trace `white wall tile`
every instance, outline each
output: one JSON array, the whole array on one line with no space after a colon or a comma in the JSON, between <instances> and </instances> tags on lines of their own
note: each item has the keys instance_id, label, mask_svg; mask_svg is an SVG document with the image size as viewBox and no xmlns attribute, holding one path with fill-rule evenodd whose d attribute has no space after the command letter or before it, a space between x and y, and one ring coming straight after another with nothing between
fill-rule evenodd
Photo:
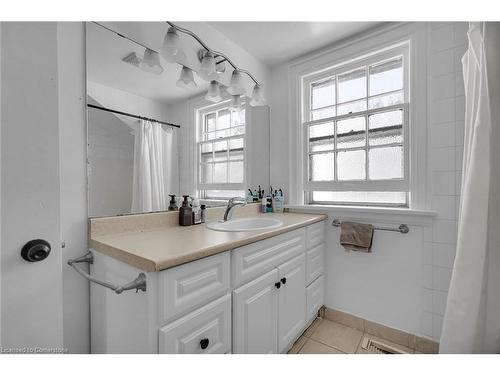
<instances>
[{"instance_id":1,"label":"white wall tile","mask_svg":"<svg viewBox=\"0 0 500 375\"><path fill-rule=\"evenodd\" d=\"M422 288L422 307L424 312L434 313L433 312L433 290L425 288Z\"/></svg>"},{"instance_id":2,"label":"white wall tile","mask_svg":"<svg viewBox=\"0 0 500 375\"><path fill-rule=\"evenodd\" d=\"M456 151L456 147L447 147L445 148L435 148L430 150L431 156L431 169L434 171L452 171L456 170L455 161Z\"/></svg>"},{"instance_id":3,"label":"white wall tile","mask_svg":"<svg viewBox=\"0 0 500 375\"><path fill-rule=\"evenodd\" d=\"M442 329L443 321L443 317L438 315L433 315L433 336L434 340L439 341L440 339Z\"/></svg>"},{"instance_id":4,"label":"white wall tile","mask_svg":"<svg viewBox=\"0 0 500 375\"><path fill-rule=\"evenodd\" d=\"M440 75L454 72L454 51L451 49L447 50L436 53L431 56L431 75L435 77L436 76Z\"/></svg>"},{"instance_id":5,"label":"white wall tile","mask_svg":"<svg viewBox=\"0 0 500 375\"><path fill-rule=\"evenodd\" d=\"M455 22L454 25L454 45L456 46L460 46L466 44L467 44L468 40L467 34L468 28L468 22Z\"/></svg>"},{"instance_id":6,"label":"white wall tile","mask_svg":"<svg viewBox=\"0 0 500 375\"><path fill-rule=\"evenodd\" d=\"M456 195L460 195L461 193L461 185L462 175L462 171L456 171L455 174L455 193Z\"/></svg>"},{"instance_id":7,"label":"white wall tile","mask_svg":"<svg viewBox=\"0 0 500 375\"><path fill-rule=\"evenodd\" d=\"M455 132L456 146L462 146L464 145L465 125L464 121L456 121L455 124Z\"/></svg>"},{"instance_id":8,"label":"white wall tile","mask_svg":"<svg viewBox=\"0 0 500 375\"><path fill-rule=\"evenodd\" d=\"M431 204L433 209L437 211L437 219L442 219L455 220L456 218L455 200L455 196L451 195L448 196L441 195L437 196L433 196L431 200Z\"/></svg>"},{"instance_id":9,"label":"white wall tile","mask_svg":"<svg viewBox=\"0 0 500 375\"><path fill-rule=\"evenodd\" d=\"M432 269L432 289L435 290L447 292L448 291L452 273L452 268L438 267L434 266Z\"/></svg>"},{"instance_id":10,"label":"white wall tile","mask_svg":"<svg viewBox=\"0 0 500 375\"><path fill-rule=\"evenodd\" d=\"M462 170L463 166L463 158L464 150L463 146L457 146L455 149L455 170L460 171ZM456 191L458 192L461 190L459 189Z\"/></svg>"},{"instance_id":11,"label":"white wall tile","mask_svg":"<svg viewBox=\"0 0 500 375\"><path fill-rule=\"evenodd\" d=\"M436 77L431 80L431 100L437 100L455 97L456 96L455 89L455 84L456 80L455 73L451 73L442 75Z\"/></svg>"},{"instance_id":12,"label":"white wall tile","mask_svg":"<svg viewBox=\"0 0 500 375\"><path fill-rule=\"evenodd\" d=\"M455 119L455 113L456 109L455 102L455 97L452 98L444 99L433 102L431 109L431 124L439 124L447 122L453 122Z\"/></svg>"},{"instance_id":13,"label":"white wall tile","mask_svg":"<svg viewBox=\"0 0 500 375\"><path fill-rule=\"evenodd\" d=\"M455 100L455 119L458 121L464 121L465 117L465 96L458 96Z\"/></svg>"},{"instance_id":14,"label":"white wall tile","mask_svg":"<svg viewBox=\"0 0 500 375\"><path fill-rule=\"evenodd\" d=\"M443 267L452 268L454 262L456 250L456 245L452 244L433 243L432 258L433 256L432 262L434 266L438 266Z\"/></svg>"},{"instance_id":15,"label":"white wall tile","mask_svg":"<svg viewBox=\"0 0 500 375\"><path fill-rule=\"evenodd\" d=\"M421 334L428 337L433 337L433 317L431 313L429 312L422 312L420 326Z\"/></svg>"},{"instance_id":16,"label":"white wall tile","mask_svg":"<svg viewBox=\"0 0 500 375\"><path fill-rule=\"evenodd\" d=\"M444 171L437 172L433 172L433 191L434 195L455 195L455 176L456 172Z\"/></svg>"},{"instance_id":17,"label":"white wall tile","mask_svg":"<svg viewBox=\"0 0 500 375\"><path fill-rule=\"evenodd\" d=\"M463 74L461 70L457 71L455 71L455 96L461 96L465 95L464 81Z\"/></svg>"},{"instance_id":18,"label":"white wall tile","mask_svg":"<svg viewBox=\"0 0 500 375\"><path fill-rule=\"evenodd\" d=\"M424 265L433 265L433 243L431 242L424 242L423 249L423 255L422 260Z\"/></svg>"},{"instance_id":19,"label":"white wall tile","mask_svg":"<svg viewBox=\"0 0 500 375\"><path fill-rule=\"evenodd\" d=\"M436 148L443 147L450 147L455 145L455 126L454 122L447 122L449 123L437 124L432 126L431 131L431 141L432 147Z\"/></svg>"},{"instance_id":20,"label":"white wall tile","mask_svg":"<svg viewBox=\"0 0 500 375\"><path fill-rule=\"evenodd\" d=\"M456 238L457 234L456 227L456 220L435 219L433 227L433 243L445 243L452 244L456 243Z\"/></svg>"},{"instance_id":21,"label":"white wall tile","mask_svg":"<svg viewBox=\"0 0 500 375\"><path fill-rule=\"evenodd\" d=\"M432 290L432 297L433 313L435 314L444 315L446 307L447 297L448 293L446 292L434 290L433 292Z\"/></svg>"},{"instance_id":22,"label":"white wall tile","mask_svg":"<svg viewBox=\"0 0 500 375\"><path fill-rule=\"evenodd\" d=\"M422 285L424 288L431 289L433 288L433 283L432 278L433 274L432 267L431 265L425 265L423 266L422 279Z\"/></svg>"},{"instance_id":23,"label":"white wall tile","mask_svg":"<svg viewBox=\"0 0 500 375\"><path fill-rule=\"evenodd\" d=\"M453 23L449 23L449 24L443 27L436 29L431 30L431 51L440 51L448 49L454 47L454 32L455 32Z\"/></svg>"}]
</instances>

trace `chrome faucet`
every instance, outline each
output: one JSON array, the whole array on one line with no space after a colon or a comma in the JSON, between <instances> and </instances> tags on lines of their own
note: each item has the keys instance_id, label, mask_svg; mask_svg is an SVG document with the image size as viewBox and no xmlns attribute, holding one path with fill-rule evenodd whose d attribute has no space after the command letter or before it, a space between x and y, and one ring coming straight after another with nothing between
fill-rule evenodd
<instances>
[{"instance_id":1,"label":"chrome faucet","mask_svg":"<svg viewBox=\"0 0 500 375\"><path fill-rule=\"evenodd\" d=\"M245 207L246 203L246 202L243 198L239 197L233 197L228 200L228 204L225 211L223 221L225 222L231 219L234 206L235 207L240 205Z\"/></svg>"}]
</instances>

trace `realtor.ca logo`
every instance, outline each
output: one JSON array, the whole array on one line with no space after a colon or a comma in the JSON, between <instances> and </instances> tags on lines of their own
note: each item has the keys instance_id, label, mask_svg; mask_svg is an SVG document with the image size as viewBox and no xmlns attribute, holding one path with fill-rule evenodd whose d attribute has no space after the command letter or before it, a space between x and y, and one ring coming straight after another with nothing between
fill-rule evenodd
<instances>
[{"instance_id":1,"label":"realtor.ca logo","mask_svg":"<svg viewBox=\"0 0 500 375\"><path fill-rule=\"evenodd\" d=\"M61 354L68 353L68 348L58 348L36 347L0 347L0 353L3 354Z\"/></svg>"}]
</instances>

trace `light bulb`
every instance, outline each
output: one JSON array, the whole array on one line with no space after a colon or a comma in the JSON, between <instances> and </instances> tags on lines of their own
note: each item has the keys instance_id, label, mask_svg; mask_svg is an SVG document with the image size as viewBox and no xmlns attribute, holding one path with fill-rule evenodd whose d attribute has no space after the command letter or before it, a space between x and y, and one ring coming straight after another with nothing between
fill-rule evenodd
<instances>
[{"instance_id":1,"label":"light bulb","mask_svg":"<svg viewBox=\"0 0 500 375\"><path fill-rule=\"evenodd\" d=\"M238 70L234 70L231 77L230 84L227 89L228 93L232 95L241 95L245 94L246 90L243 86L243 82L242 77L239 71Z\"/></svg>"},{"instance_id":2,"label":"light bulb","mask_svg":"<svg viewBox=\"0 0 500 375\"><path fill-rule=\"evenodd\" d=\"M265 104L265 100L263 95L261 86L258 84L257 83L254 87L251 100L250 103L251 106L261 106Z\"/></svg>"},{"instance_id":3,"label":"light bulb","mask_svg":"<svg viewBox=\"0 0 500 375\"><path fill-rule=\"evenodd\" d=\"M237 112L241 111L242 107L241 96L239 95L233 95L231 101L229 108L232 111Z\"/></svg>"},{"instance_id":4,"label":"light bulb","mask_svg":"<svg viewBox=\"0 0 500 375\"><path fill-rule=\"evenodd\" d=\"M175 28L174 27L170 27L165 35L161 51L162 55L166 61L171 62L184 63L186 59L186 55L182 49L180 38Z\"/></svg>"},{"instance_id":5,"label":"light bulb","mask_svg":"<svg viewBox=\"0 0 500 375\"><path fill-rule=\"evenodd\" d=\"M180 76L176 84L178 88L179 87L189 89L193 89L197 87L197 85L194 80L193 71L189 68L183 66L181 72Z\"/></svg>"},{"instance_id":6,"label":"light bulb","mask_svg":"<svg viewBox=\"0 0 500 375\"><path fill-rule=\"evenodd\" d=\"M143 58L140 62L139 65L140 68L145 71L156 74L161 74L164 70L160 63L159 54L155 51L148 48L146 48Z\"/></svg>"},{"instance_id":7,"label":"light bulb","mask_svg":"<svg viewBox=\"0 0 500 375\"><path fill-rule=\"evenodd\" d=\"M209 52L207 51L202 59L200 68L198 72L198 75L203 79L209 81L217 80L219 77L219 75L216 70L216 65L214 56Z\"/></svg>"},{"instance_id":8,"label":"light bulb","mask_svg":"<svg viewBox=\"0 0 500 375\"><path fill-rule=\"evenodd\" d=\"M205 94L205 99L212 102L217 103L221 101L222 99L219 84L217 81L214 80L210 82L208 90L206 96Z\"/></svg>"}]
</instances>

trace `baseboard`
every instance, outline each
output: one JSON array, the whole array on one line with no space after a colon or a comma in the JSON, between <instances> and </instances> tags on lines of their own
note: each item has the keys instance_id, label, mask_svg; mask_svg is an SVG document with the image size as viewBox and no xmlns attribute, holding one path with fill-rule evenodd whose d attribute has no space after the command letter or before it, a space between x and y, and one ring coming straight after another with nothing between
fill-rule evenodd
<instances>
[{"instance_id":1,"label":"baseboard","mask_svg":"<svg viewBox=\"0 0 500 375\"><path fill-rule=\"evenodd\" d=\"M424 337L421 337L404 331L390 327L338 310L326 307L324 311L324 318L376 336L413 349L417 352L428 354L437 354L439 351L439 343Z\"/></svg>"}]
</instances>

